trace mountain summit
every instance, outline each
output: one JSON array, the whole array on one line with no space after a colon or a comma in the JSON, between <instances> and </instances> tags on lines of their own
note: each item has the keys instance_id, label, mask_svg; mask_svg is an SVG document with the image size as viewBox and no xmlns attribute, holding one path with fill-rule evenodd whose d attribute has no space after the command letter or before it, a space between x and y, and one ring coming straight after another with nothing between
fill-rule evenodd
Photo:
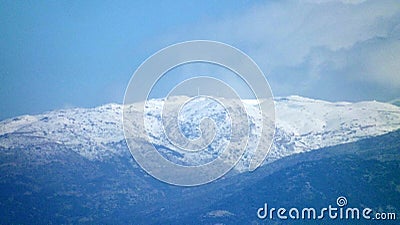
<instances>
[{"instance_id":1,"label":"mountain summit","mask_svg":"<svg viewBox=\"0 0 400 225\"><path fill-rule=\"evenodd\" d=\"M345 102L331 102L306 98L297 96L275 98L276 122L275 138L266 161L272 161L293 154L355 141L369 137L376 136L400 129L400 108L391 104L371 101L353 103ZM90 160L106 160L115 156L121 156L128 150L124 138L122 126L122 114L123 106L118 104L109 104L94 108L76 108L52 111L38 115L26 115L5 120L0 123L0 147L7 149L33 147L49 154L56 154L53 145L64 146ZM203 157L192 157L176 151L163 134L161 119L157 113L162 107L163 99L153 99L148 102L150 106L146 114L147 127L151 143L157 146L158 150L171 160L183 163L196 164L210 159L211 151ZM217 111L207 103L199 103L194 107L190 107L183 112L183 116L190 115L192 121L210 114L210 110L214 110L215 118L224 118L224 112ZM250 122L256 128L250 128L250 132L256 132L257 116L250 108L254 107L255 100L244 100L249 116ZM187 135L196 137L198 130L192 128L190 123L186 123L187 130L184 126ZM235 169L244 170L247 154ZM224 136L216 136L216 141L219 145L225 141ZM146 140L138 134L136 142L141 143ZM178 102L185 101L184 96L173 98ZM138 103L135 107L143 107L143 103ZM224 129L224 123L218 125ZM260 144L263 148L263 137ZM136 119L141 119L139 114Z\"/></svg>"}]
</instances>

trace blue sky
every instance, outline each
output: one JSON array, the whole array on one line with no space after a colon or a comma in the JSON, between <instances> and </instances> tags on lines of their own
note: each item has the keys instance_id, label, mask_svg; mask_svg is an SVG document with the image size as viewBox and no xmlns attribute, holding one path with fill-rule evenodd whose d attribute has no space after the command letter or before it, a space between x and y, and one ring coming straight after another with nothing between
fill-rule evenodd
<instances>
[{"instance_id":1,"label":"blue sky","mask_svg":"<svg viewBox=\"0 0 400 225\"><path fill-rule=\"evenodd\" d=\"M136 68L148 57L159 49L178 42L195 39L207 39L225 42L241 49L256 61L267 76L274 94L280 96L295 94L315 98L337 101L381 100L386 101L400 97L400 3L396 1L303 1L207 1L194 3L187 1L0 1L0 119L19 115L40 113L48 110L71 107L91 107L111 102L122 102L126 85Z\"/></svg>"}]
</instances>

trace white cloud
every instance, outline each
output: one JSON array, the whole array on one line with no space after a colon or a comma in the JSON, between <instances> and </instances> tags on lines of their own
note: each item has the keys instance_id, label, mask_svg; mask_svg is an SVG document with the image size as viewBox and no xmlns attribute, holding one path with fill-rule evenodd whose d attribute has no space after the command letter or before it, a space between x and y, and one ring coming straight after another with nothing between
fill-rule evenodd
<instances>
[{"instance_id":1,"label":"white cloud","mask_svg":"<svg viewBox=\"0 0 400 225\"><path fill-rule=\"evenodd\" d=\"M399 66L400 50L400 1L324 1L289 1L269 2L255 6L237 15L228 15L216 21L204 21L191 28L185 28L183 32L178 32L171 35L170 40L209 39L222 41L236 46L248 53L267 74L273 90L277 95L296 94L307 94L316 97L335 99L335 93L320 93L321 88L340 86L342 82L352 87L359 85L357 95L353 90L344 98L357 100L363 96L363 92L368 92L372 84L376 84L381 99L388 99L400 96L400 70Z\"/></svg>"},{"instance_id":2,"label":"white cloud","mask_svg":"<svg viewBox=\"0 0 400 225\"><path fill-rule=\"evenodd\" d=\"M301 2L308 3L318 3L323 4L321 3L336 2L340 2L346 4L359 4L366 1L367 0L304 0Z\"/></svg>"}]
</instances>

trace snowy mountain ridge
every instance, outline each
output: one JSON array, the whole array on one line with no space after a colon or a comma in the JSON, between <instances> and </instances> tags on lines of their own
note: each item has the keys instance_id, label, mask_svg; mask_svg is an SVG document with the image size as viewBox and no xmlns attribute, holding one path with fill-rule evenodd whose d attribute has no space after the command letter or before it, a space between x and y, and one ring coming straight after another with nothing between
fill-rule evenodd
<instances>
[{"instance_id":1,"label":"snowy mountain ridge","mask_svg":"<svg viewBox=\"0 0 400 225\"><path fill-rule=\"evenodd\" d=\"M370 101L354 103L344 102L330 102L297 96L275 98L276 123L275 138L270 152L267 161L272 161L290 155L324 147L356 141L368 137L375 136L400 129L400 107L385 103ZM122 155L121 151L128 151L125 145L122 124L122 116L123 106L118 104L108 104L94 108L78 108L53 111L38 115L26 115L5 120L0 122L0 148L17 148L38 147L45 148L50 144L67 146L81 155L91 160L102 160L115 155ZM174 150L161 135L159 118L156 113L150 113L154 110L158 110L163 101L161 99L150 100L151 108L146 119L153 128L149 130L151 143ZM188 110L187 114L198 115L210 113L210 107L198 106L195 111ZM254 103L254 100L245 100L244 105L251 108ZM257 124L257 116L253 116L250 109L249 115L252 122ZM189 161L204 160L190 157ZM145 140L138 134L138 142ZM137 106L143 108L143 102ZM177 101L182 100L183 97L178 97ZM264 141L261 137L261 147ZM225 142L221 139L220 144Z\"/></svg>"}]
</instances>

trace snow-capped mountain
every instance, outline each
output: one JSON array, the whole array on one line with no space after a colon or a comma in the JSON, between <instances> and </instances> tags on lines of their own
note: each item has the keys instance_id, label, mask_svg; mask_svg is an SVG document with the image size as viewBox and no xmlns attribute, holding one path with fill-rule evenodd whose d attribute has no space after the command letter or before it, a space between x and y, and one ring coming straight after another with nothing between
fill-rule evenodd
<instances>
[{"instance_id":1,"label":"snow-capped mountain","mask_svg":"<svg viewBox=\"0 0 400 225\"><path fill-rule=\"evenodd\" d=\"M324 147L346 143L400 129L400 108L394 105L373 101L353 103L345 102L330 102L294 96L275 98L276 124L274 142L266 161L272 161L290 155ZM64 146L91 160L105 160L110 157L120 156L128 151L124 138L122 119L123 106L116 104L109 104L98 107L86 109L80 108L51 111L40 115L29 115L8 119L0 122L0 148L20 148L33 147L47 152L56 151L50 146L57 145ZM150 100L146 107L146 129L152 143L158 146L160 151L172 159L183 163L196 164L196 160L209 161L217 149L228 140L224 135L216 136L216 141L206 154L202 157L178 154L168 155L175 150L163 133L159 111L163 103L161 99ZM183 132L193 139L199 135L199 130L191 126L205 116L214 118L221 132L231 129L225 122L226 112L209 102L205 102L182 109L181 119L188 122L183 124ZM256 110L252 110L255 101L245 99L244 103L249 114L250 123L254 125L250 127L250 131L257 135L257 125L259 118ZM177 104L185 101L186 97L175 97ZM139 134L137 134L138 143L142 143L145 139ZM247 165L245 160L238 165L239 170L244 169L239 165ZM143 102L131 107L143 107ZM136 120L142 119L141 115L138 114ZM264 146L262 136L260 146ZM138 148L144 147L138 144Z\"/></svg>"}]
</instances>

